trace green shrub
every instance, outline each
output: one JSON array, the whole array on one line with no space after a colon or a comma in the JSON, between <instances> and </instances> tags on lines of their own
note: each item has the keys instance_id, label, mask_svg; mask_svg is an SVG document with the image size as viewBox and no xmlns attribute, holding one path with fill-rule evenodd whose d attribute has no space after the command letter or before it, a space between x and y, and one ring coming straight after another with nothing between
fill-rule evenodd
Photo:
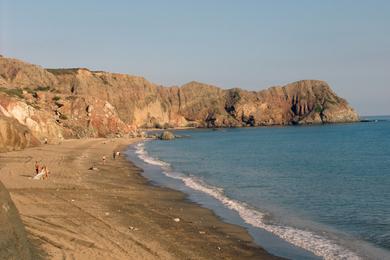
<instances>
[{"instance_id":1,"label":"green shrub","mask_svg":"<svg viewBox=\"0 0 390 260\"><path fill-rule=\"evenodd\" d=\"M21 89L10 89L2 87L0 87L0 92L6 93L7 95L11 96L15 96L21 98L23 98L23 90Z\"/></svg>"},{"instance_id":2,"label":"green shrub","mask_svg":"<svg viewBox=\"0 0 390 260\"><path fill-rule=\"evenodd\" d=\"M73 74L77 72L79 68L69 68L65 69L48 69L46 70L53 74L57 75L66 74Z\"/></svg>"},{"instance_id":3,"label":"green shrub","mask_svg":"<svg viewBox=\"0 0 390 260\"><path fill-rule=\"evenodd\" d=\"M164 123L163 128L164 129L174 128L173 127L172 125L168 123Z\"/></svg>"},{"instance_id":4,"label":"green shrub","mask_svg":"<svg viewBox=\"0 0 390 260\"><path fill-rule=\"evenodd\" d=\"M55 101L55 105L60 108L64 106L65 105L57 101Z\"/></svg>"},{"instance_id":5,"label":"green shrub","mask_svg":"<svg viewBox=\"0 0 390 260\"><path fill-rule=\"evenodd\" d=\"M163 129L163 125L161 123L157 122L154 124L154 128L161 129Z\"/></svg>"},{"instance_id":6,"label":"green shrub","mask_svg":"<svg viewBox=\"0 0 390 260\"><path fill-rule=\"evenodd\" d=\"M49 91L50 89L50 87L49 86L43 87L45 86L39 86L35 88L35 91Z\"/></svg>"},{"instance_id":7,"label":"green shrub","mask_svg":"<svg viewBox=\"0 0 390 260\"><path fill-rule=\"evenodd\" d=\"M31 89L32 88L26 87L22 89L31 94L32 94L35 92Z\"/></svg>"},{"instance_id":8,"label":"green shrub","mask_svg":"<svg viewBox=\"0 0 390 260\"><path fill-rule=\"evenodd\" d=\"M323 109L322 106L318 104L317 106L316 104L315 111L315 112L320 113L324 110Z\"/></svg>"},{"instance_id":9,"label":"green shrub","mask_svg":"<svg viewBox=\"0 0 390 260\"><path fill-rule=\"evenodd\" d=\"M78 98L75 96L67 96L65 99L70 101L75 100Z\"/></svg>"},{"instance_id":10,"label":"green shrub","mask_svg":"<svg viewBox=\"0 0 390 260\"><path fill-rule=\"evenodd\" d=\"M68 118L66 115L62 114L60 114L59 118L62 120L67 120Z\"/></svg>"},{"instance_id":11,"label":"green shrub","mask_svg":"<svg viewBox=\"0 0 390 260\"><path fill-rule=\"evenodd\" d=\"M337 104L338 103L334 100L327 98L326 97L325 102L326 102L333 105Z\"/></svg>"},{"instance_id":12,"label":"green shrub","mask_svg":"<svg viewBox=\"0 0 390 260\"><path fill-rule=\"evenodd\" d=\"M31 106L38 110L39 110L42 108L37 104L32 103Z\"/></svg>"}]
</instances>

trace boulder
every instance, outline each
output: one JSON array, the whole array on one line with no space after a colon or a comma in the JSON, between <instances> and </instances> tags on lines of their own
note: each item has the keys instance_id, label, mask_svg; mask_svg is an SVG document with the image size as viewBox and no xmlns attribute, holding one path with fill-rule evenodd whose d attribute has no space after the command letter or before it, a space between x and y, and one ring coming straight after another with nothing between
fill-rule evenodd
<instances>
[{"instance_id":1,"label":"boulder","mask_svg":"<svg viewBox=\"0 0 390 260\"><path fill-rule=\"evenodd\" d=\"M171 132L169 131L165 131L163 132L162 132L159 138L162 140L171 140L175 139L175 135Z\"/></svg>"}]
</instances>

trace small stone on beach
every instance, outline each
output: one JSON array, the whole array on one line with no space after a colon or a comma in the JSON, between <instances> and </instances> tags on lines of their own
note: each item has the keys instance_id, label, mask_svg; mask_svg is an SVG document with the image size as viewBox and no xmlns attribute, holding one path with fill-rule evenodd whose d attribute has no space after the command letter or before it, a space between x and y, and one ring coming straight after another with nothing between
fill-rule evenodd
<instances>
[{"instance_id":1,"label":"small stone on beach","mask_svg":"<svg viewBox=\"0 0 390 260\"><path fill-rule=\"evenodd\" d=\"M139 229L135 227L131 226L129 226L129 229L133 231L138 231Z\"/></svg>"}]
</instances>

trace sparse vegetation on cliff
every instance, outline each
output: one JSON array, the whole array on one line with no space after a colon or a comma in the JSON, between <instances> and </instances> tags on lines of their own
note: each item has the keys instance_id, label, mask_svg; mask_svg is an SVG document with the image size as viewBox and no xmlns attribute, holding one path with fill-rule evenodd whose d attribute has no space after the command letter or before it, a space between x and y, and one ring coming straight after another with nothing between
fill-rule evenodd
<instances>
[{"instance_id":1,"label":"sparse vegetation on cliff","mask_svg":"<svg viewBox=\"0 0 390 260\"><path fill-rule=\"evenodd\" d=\"M8 95L16 97L23 98L23 90L21 89L11 89L0 87L0 92L2 92Z\"/></svg>"},{"instance_id":2,"label":"sparse vegetation on cliff","mask_svg":"<svg viewBox=\"0 0 390 260\"><path fill-rule=\"evenodd\" d=\"M152 83L141 77L77 68L65 69L46 69L14 59L0 58L0 69L5 72L0 75L0 91L9 96L1 102L5 112L16 113L14 97L19 100L17 107L22 111L19 115L29 117L22 119L30 123L35 135L53 138L89 136L95 137L116 134L126 134L139 127L166 129L176 127L242 127L297 124L313 124L347 122L353 122L359 119L357 114L344 99L340 98L334 93L326 82L317 80L303 80L279 87L258 91L248 91L237 88L227 90L210 85L193 81L180 87L163 87Z\"/></svg>"}]
</instances>

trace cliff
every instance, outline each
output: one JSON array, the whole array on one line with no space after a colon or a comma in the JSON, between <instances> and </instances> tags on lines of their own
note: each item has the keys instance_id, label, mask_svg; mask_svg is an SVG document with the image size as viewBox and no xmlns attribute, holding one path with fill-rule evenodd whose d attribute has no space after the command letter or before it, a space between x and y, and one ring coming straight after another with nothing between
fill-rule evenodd
<instances>
[{"instance_id":1,"label":"cliff","mask_svg":"<svg viewBox=\"0 0 390 260\"><path fill-rule=\"evenodd\" d=\"M180 87L163 87L152 83L141 77L98 71L91 71L84 68L62 69L46 69L14 59L0 57L0 100L0 119L6 120L15 119L19 129L22 125L28 129L13 131L27 134L26 140L19 143L34 143L34 138L41 142L46 139L50 142L57 142L63 138L78 137L91 137L127 134L141 127L181 127L185 126L206 127L228 127L335 123L342 122L353 122L358 120L358 115L345 100L337 96L325 81L304 80L282 86L259 91L248 91L237 88L228 90L197 82L191 82Z\"/></svg>"}]
</instances>

